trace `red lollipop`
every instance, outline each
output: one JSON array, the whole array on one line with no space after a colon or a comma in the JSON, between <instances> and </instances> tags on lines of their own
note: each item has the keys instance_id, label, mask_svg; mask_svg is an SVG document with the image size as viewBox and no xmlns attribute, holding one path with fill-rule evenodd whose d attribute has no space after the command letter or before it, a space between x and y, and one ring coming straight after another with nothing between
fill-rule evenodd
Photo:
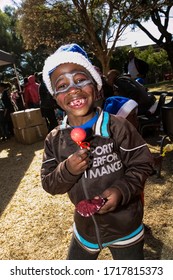
<instances>
[{"instance_id":1,"label":"red lollipop","mask_svg":"<svg viewBox=\"0 0 173 280\"><path fill-rule=\"evenodd\" d=\"M78 128L74 128L71 132L71 136L72 140L78 144L81 148L87 148L89 147L89 143L87 142L82 142L85 140L86 136L86 131L83 129L79 127Z\"/></svg>"},{"instance_id":2,"label":"red lollipop","mask_svg":"<svg viewBox=\"0 0 173 280\"><path fill-rule=\"evenodd\" d=\"M84 129L80 128L74 128L71 132L71 137L74 142L79 143L83 142L84 141L86 137L86 133Z\"/></svg>"}]
</instances>

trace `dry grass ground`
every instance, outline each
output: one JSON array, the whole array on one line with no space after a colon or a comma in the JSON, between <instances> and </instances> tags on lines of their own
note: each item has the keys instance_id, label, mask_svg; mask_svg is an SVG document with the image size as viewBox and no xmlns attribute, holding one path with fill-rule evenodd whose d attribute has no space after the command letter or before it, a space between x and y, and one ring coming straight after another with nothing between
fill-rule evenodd
<instances>
[{"instance_id":1,"label":"dry grass ground","mask_svg":"<svg viewBox=\"0 0 173 280\"><path fill-rule=\"evenodd\" d=\"M162 91L173 92L173 80L169 80L171 81L164 81L157 84L153 84L148 86L149 90L149 91L153 92L151 91Z\"/></svg>"},{"instance_id":2,"label":"dry grass ground","mask_svg":"<svg viewBox=\"0 0 173 280\"><path fill-rule=\"evenodd\" d=\"M40 177L40 171L43 149L43 141L30 145L24 145L17 143L13 138L6 142L0 143L0 219L1 223L0 232L0 260L53 260L57 259L61 260L66 259L66 256L72 232L73 214L73 206L66 195L52 197L41 188ZM145 259L173 259L173 194L173 152L169 152L163 160L162 177L158 178L154 174L147 182L145 192L145 209L144 222L151 230L146 232ZM146 140L152 153L159 154L160 135L150 135ZM104 249L99 258L105 260L111 259L110 253Z\"/></svg>"}]
</instances>

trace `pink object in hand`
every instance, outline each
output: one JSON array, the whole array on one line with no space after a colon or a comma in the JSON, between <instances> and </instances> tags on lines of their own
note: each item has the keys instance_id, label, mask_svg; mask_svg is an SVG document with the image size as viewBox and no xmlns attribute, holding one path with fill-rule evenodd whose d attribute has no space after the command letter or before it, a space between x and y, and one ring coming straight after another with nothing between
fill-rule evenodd
<instances>
[{"instance_id":1,"label":"pink object in hand","mask_svg":"<svg viewBox=\"0 0 173 280\"><path fill-rule=\"evenodd\" d=\"M101 197L98 198L96 198L89 200L83 200L79 202L76 206L76 210L81 216L88 217L94 214L99 211L104 204L105 204L106 201L107 200Z\"/></svg>"}]
</instances>

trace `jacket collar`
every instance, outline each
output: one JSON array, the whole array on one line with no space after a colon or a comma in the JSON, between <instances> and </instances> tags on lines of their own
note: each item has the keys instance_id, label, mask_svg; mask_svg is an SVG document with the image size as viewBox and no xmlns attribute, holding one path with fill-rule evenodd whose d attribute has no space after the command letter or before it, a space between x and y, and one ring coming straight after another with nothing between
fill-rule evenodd
<instances>
[{"instance_id":1,"label":"jacket collar","mask_svg":"<svg viewBox=\"0 0 173 280\"><path fill-rule=\"evenodd\" d=\"M109 113L106 112L101 109L102 108L97 107L97 112L98 110L99 116L97 122L93 125L93 129L94 135L99 135L104 137L108 137L110 136L108 122L109 124ZM63 120L60 126L60 130L66 129L71 127L68 123L67 121L68 119L67 115L66 115Z\"/></svg>"}]
</instances>

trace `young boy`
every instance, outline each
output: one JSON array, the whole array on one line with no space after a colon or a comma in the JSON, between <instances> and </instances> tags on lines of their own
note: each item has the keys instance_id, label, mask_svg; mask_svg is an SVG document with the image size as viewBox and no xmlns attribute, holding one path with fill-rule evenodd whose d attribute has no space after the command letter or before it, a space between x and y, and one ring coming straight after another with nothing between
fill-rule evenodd
<instances>
[{"instance_id":1,"label":"young boy","mask_svg":"<svg viewBox=\"0 0 173 280\"><path fill-rule=\"evenodd\" d=\"M59 105L66 113L63 123L49 133L45 141L43 161L41 171L41 177L43 188L52 195L68 193L70 199L76 207L74 215L74 230L67 259L72 260L95 260L104 246L109 248L114 259L129 260L144 258L143 249L144 230L142 221L143 217L143 205L142 198L145 181L153 171L153 158L146 144L133 125L122 117L115 116L103 111L99 108L95 108L94 104L97 93L103 85L99 74L89 60L85 51L76 44L69 44L61 47L53 54L46 59L43 70L43 79L49 91L54 97ZM71 131L78 126L86 131L86 141L90 144L89 148L85 147L81 148L71 138Z\"/></svg>"}]
</instances>

